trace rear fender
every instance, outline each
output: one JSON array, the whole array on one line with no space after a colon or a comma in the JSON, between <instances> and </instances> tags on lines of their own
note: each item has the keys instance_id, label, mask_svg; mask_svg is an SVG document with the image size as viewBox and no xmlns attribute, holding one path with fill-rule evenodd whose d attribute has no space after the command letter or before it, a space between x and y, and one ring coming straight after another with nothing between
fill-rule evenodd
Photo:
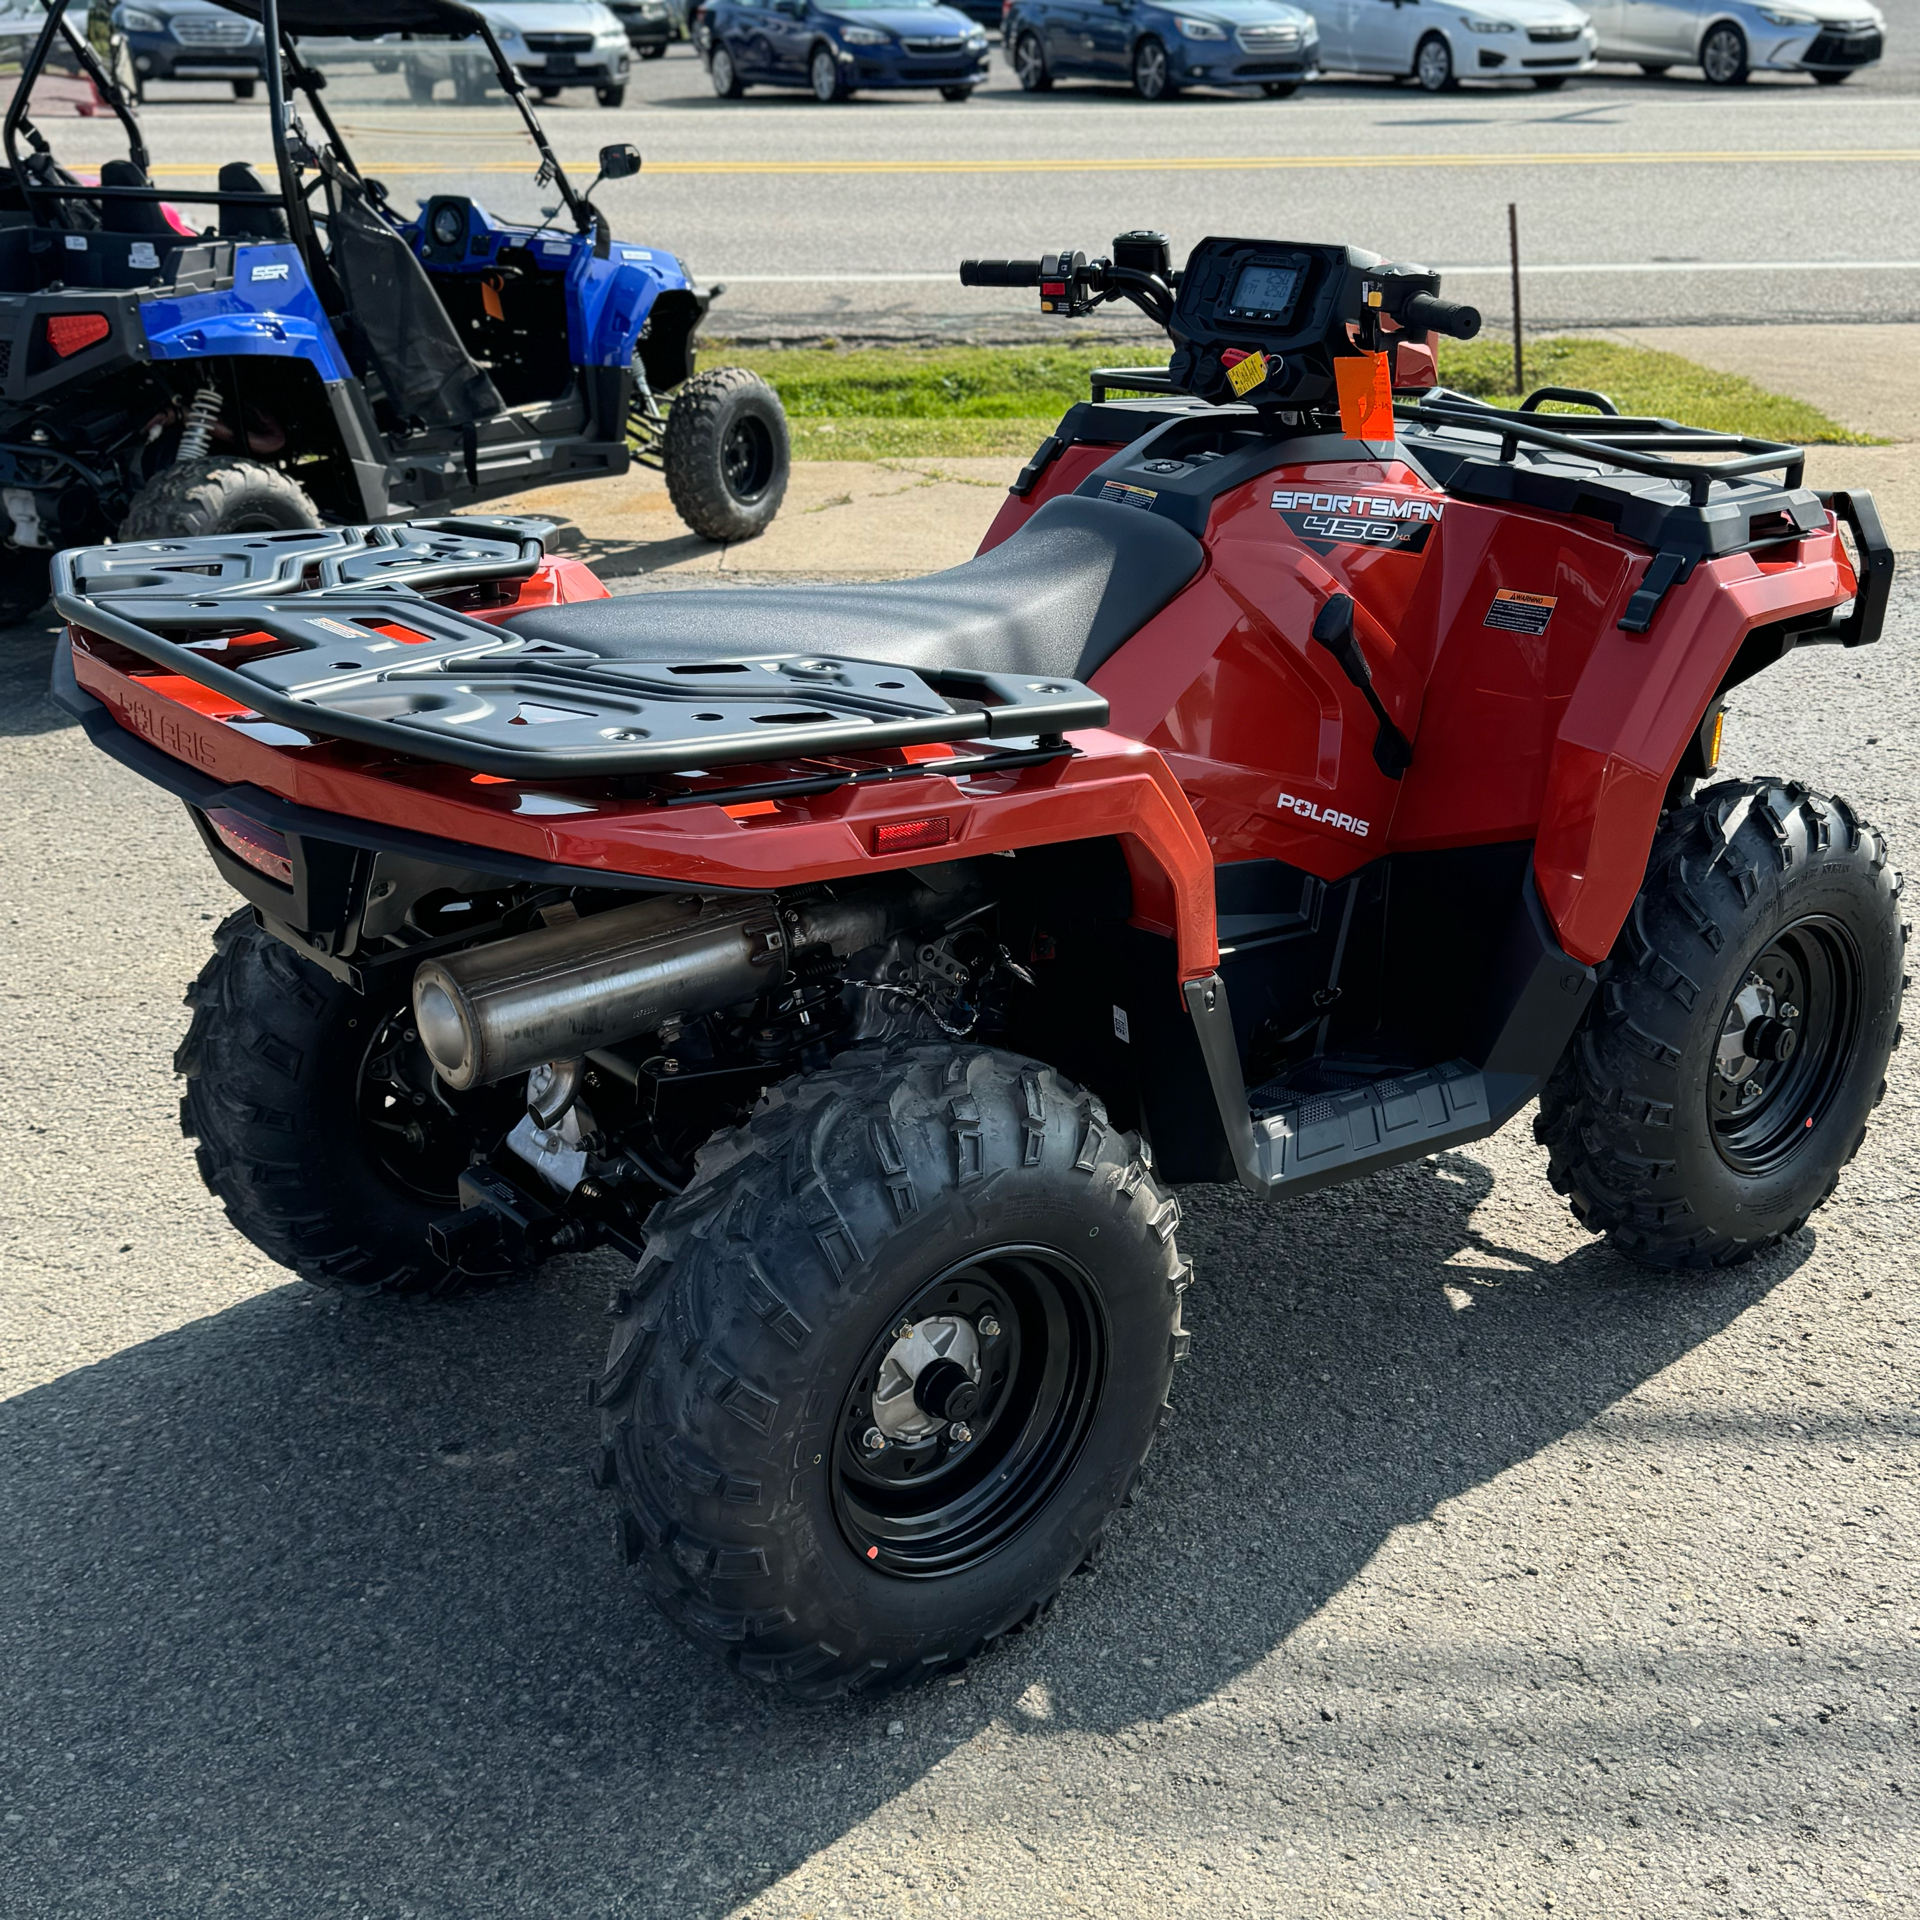
<instances>
[{"instance_id":1,"label":"rear fender","mask_svg":"<svg viewBox=\"0 0 1920 1920\"><path fill-rule=\"evenodd\" d=\"M324 382L350 378L350 371L297 247L288 243L236 247L232 285L215 290L146 300L141 315L151 356L156 364L228 357L300 359L314 365Z\"/></svg>"},{"instance_id":2,"label":"rear fender","mask_svg":"<svg viewBox=\"0 0 1920 1920\"><path fill-rule=\"evenodd\" d=\"M1566 952L1592 965L1608 954L1642 882L1649 850L1670 785L1711 707L1730 685L1810 638L1862 643L1877 636L1892 564L1866 496L1854 495L1846 508L1866 563L1867 584L1856 597L1856 576L1835 524L1790 546L1728 555L1697 565L1688 579L1668 591L1644 634L1606 627L1580 674L1549 759L1534 869L1540 899ZM1851 599L1858 625L1833 618Z\"/></svg>"}]
</instances>

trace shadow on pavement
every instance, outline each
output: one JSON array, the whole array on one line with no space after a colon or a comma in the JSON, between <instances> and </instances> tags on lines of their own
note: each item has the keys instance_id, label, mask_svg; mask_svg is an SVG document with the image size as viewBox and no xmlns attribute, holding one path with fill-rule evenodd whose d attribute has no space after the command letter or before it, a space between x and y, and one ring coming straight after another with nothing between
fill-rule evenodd
<instances>
[{"instance_id":1,"label":"shadow on pavement","mask_svg":"<svg viewBox=\"0 0 1920 1920\"><path fill-rule=\"evenodd\" d=\"M1187 1193L1194 1345L1148 1485L1092 1577L1074 1582L1044 1628L983 1660L966 1684L811 1712L768 1695L680 1647L614 1559L608 1502L585 1486L583 1376L599 1355L607 1260L560 1262L531 1289L426 1307L348 1304L291 1284L0 1405L1 1874L11 1916L412 1915L474 1920L626 1914L716 1920L912 1785L1045 1673L1063 1725L1114 1729L1194 1705L1269 1653L1364 1566L1388 1533L1562 1438L1737 1317L1804 1258L1812 1236L1738 1274L1702 1282L1649 1282L1595 1244L1550 1265L1488 1245L1470 1225L1493 1180L1475 1160L1453 1155L1275 1211L1218 1188Z\"/></svg>"},{"instance_id":2,"label":"shadow on pavement","mask_svg":"<svg viewBox=\"0 0 1920 1920\"><path fill-rule=\"evenodd\" d=\"M62 628L52 611L20 625L0 628L0 738L31 736L77 724L48 700L47 687L54 647Z\"/></svg>"}]
</instances>

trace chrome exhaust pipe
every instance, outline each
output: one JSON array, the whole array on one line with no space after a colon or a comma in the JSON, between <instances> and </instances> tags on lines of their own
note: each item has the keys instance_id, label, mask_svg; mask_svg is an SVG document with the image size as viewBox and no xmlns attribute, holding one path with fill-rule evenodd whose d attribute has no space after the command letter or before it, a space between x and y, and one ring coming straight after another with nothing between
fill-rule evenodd
<instances>
[{"instance_id":1,"label":"chrome exhaust pipe","mask_svg":"<svg viewBox=\"0 0 1920 1920\"><path fill-rule=\"evenodd\" d=\"M413 1004L419 1036L441 1079L461 1091L517 1076L544 1062L575 1058L592 1048L655 1030L674 1017L692 1018L756 998L785 978L788 935L771 895L709 901L687 896L655 899L423 961L414 975Z\"/></svg>"}]
</instances>

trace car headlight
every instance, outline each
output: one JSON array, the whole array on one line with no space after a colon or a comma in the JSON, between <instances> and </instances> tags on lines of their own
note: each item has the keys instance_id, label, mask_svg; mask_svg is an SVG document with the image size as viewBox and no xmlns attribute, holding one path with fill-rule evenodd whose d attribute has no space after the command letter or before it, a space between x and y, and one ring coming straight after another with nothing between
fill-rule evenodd
<instances>
[{"instance_id":1,"label":"car headlight","mask_svg":"<svg viewBox=\"0 0 1920 1920\"><path fill-rule=\"evenodd\" d=\"M148 12L136 9L127 9L120 14L119 20L122 31L153 34L166 32L167 22L160 17Z\"/></svg>"},{"instance_id":2,"label":"car headlight","mask_svg":"<svg viewBox=\"0 0 1920 1920\"><path fill-rule=\"evenodd\" d=\"M1803 13L1766 7L1760 7L1759 11L1761 18L1774 25L1783 27L1816 25L1815 17Z\"/></svg>"},{"instance_id":3,"label":"car headlight","mask_svg":"<svg viewBox=\"0 0 1920 1920\"><path fill-rule=\"evenodd\" d=\"M988 43L987 34L976 26L967 36L966 41L968 48L976 51L984 49Z\"/></svg>"},{"instance_id":4,"label":"car headlight","mask_svg":"<svg viewBox=\"0 0 1920 1920\"><path fill-rule=\"evenodd\" d=\"M846 44L861 46L883 46L891 43L891 35L881 30L858 26L849 26L841 29L840 37Z\"/></svg>"},{"instance_id":5,"label":"car headlight","mask_svg":"<svg viewBox=\"0 0 1920 1920\"><path fill-rule=\"evenodd\" d=\"M1176 29L1183 37L1198 41L1224 41L1227 37L1226 31L1220 26L1207 20L1177 16L1175 20Z\"/></svg>"},{"instance_id":6,"label":"car headlight","mask_svg":"<svg viewBox=\"0 0 1920 1920\"><path fill-rule=\"evenodd\" d=\"M1472 32L1485 35L1514 32L1515 28L1511 21L1501 21L1467 16L1463 16L1463 24Z\"/></svg>"}]
</instances>

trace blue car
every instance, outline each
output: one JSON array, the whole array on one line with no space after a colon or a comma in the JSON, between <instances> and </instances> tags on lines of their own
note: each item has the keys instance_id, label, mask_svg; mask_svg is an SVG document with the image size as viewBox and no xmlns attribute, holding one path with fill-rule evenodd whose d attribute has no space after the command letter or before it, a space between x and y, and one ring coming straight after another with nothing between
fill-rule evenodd
<instances>
[{"instance_id":1,"label":"blue car","mask_svg":"<svg viewBox=\"0 0 1920 1920\"><path fill-rule=\"evenodd\" d=\"M1128 82L1143 100L1163 100L1190 86L1259 87L1270 97L1285 98L1318 74L1320 33L1311 13L1276 0L1196 0L1191 9L1149 0L1010 0L1003 16L1003 51L1025 91L1047 91L1057 79L1076 78Z\"/></svg>"},{"instance_id":2,"label":"blue car","mask_svg":"<svg viewBox=\"0 0 1920 1920\"><path fill-rule=\"evenodd\" d=\"M205 0L147 0L147 4L127 4L114 9L113 24L125 35L140 98L144 99L147 83L157 81L226 81L239 99L251 98L264 71L264 41L258 23Z\"/></svg>"},{"instance_id":3,"label":"blue car","mask_svg":"<svg viewBox=\"0 0 1920 1920\"><path fill-rule=\"evenodd\" d=\"M946 100L963 101L989 77L988 39L984 29L953 7L889 0L718 0L709 10L708 66L714 89L723 98L739 98L751 84L809 88L822 103L847 99L858 89L938 89Z\"/></svg>"}]
</instances>

